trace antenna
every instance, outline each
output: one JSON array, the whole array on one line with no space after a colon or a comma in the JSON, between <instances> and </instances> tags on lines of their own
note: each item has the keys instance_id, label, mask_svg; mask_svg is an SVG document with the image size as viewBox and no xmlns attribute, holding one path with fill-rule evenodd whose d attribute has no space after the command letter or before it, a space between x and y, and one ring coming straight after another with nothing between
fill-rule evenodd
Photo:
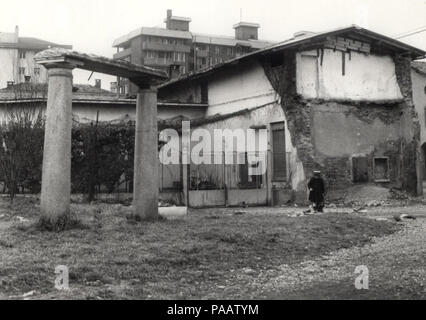
<instances>
[{"instance_id":1,"label":"antenna","mask_svg":"<svg viewBox=\"0 0 426 320\"><path fill-rule=\"evenodd\" d=\"M240 23L242 20L242 8L240 8Z\"/></svg>"}]
</instances>

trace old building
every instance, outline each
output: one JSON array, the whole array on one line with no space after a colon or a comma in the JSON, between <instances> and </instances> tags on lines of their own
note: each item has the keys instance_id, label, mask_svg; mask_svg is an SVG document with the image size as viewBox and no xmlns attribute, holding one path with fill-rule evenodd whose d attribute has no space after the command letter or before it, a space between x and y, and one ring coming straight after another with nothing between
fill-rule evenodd
<instances>
[{"instance_id":1,"label":"old building","mask_svg":"<svg viewBox=\"0 0 426 320\"><path fill-rule=\"evenodd\" d=\"M118 123L122 121L135 120L136 106L136 100L117 95L109 91L101 89L100 79L95 86L80 84L74 84L73 89L72 111L74 120L81 123L89 123L97 120L103 122L113 122ZM35 84L31 83L16 84L0 90L0 122L7 120L8 111L33 108L40 108L44 110L46 106L47 90L47 83L41 83ZM180 116L189 119L197 119L204 116L206 110L207 104L203 103L189 103L184 106L179 103L159 101L158 106L158 118L161 120L169 120Z\"/></svg>"},{"instance_id":2,"label":"old building","mask_svg":"<svg viewBox=\"0 0 426 320\"><path fill-rule=\"evenodd\" d=\"M130 62L168 71L174 76L214 65L272 44L271 42L258 40L258 29L260 25L253 23L241 22L234 25L235 37L231 37L191 33L189 28L190 18L174 16L171 10L167 10L167 16L165 20L166 28L157 28L143 27L133 31L115 40L113 46L118 50L113 59L122 59ZM118 79L118 89L121 94L132 93L131 86L126 79Z\"/></svg>"},{"instance_id":3,"label":"old building","mask_svg":"<svg viewBox=\"0 0 426 320\"><path fill-rule=\"evenodd\" d=\"M45 68L39 65L34 62L34 55L38 52L53 47L58 47L71 49L73 47L69 45L62 45L31 37L19 37L19 29L17 25L14 33L8 33L0 32L0 88L4 88L8 85L25 82L44 83L47 81L47 73Z\"/></svg>"},{"instance_id":4,"label":"old building","mask_svg":"<svg viewBox=\"0 0 426 320\"><path fill-rule=\"evenodd\" d=\"M267 129L267 145L257 149L256 153L266 154L267 172L258 175L248 174L253 163L226 165L190 164L187 202L192 206L258 204L277 204L293 200L301 202L306 201L306 184L314 169L322 171L331 194L356 186L378 185L398 188L416 194L421 194L421 170L423 166L420 151L420 130L419 119L414 109L410 61L425 57L426 52L356 25L328 32L316 33L307 33L267 48L234 59L226 63L208 68L170 81L159 87L159 100L166 101L200 103L207 103L206 118L191 122L191 127L208 129L213 134L214 129ZM203 153L214 143L195 140L190 145L198 144L197 152ZM235 149L233 153L238 158L247 158L247 151ZM224 140L224 144L235 143Z\"/></svg>"},{"instance_id":5,"label":"old building","mask_svg":"<svg viewBox=\"0 0 426 320\"><path fill-rule=\"evenodd\" d=\"M413 94L413 98L417 113L418 113L420 126L420 142L423 160L425 165L423 168L423 191L426 195L426 62L417 61L412 63L412 72Z\"/></svg>"}]
</instances>

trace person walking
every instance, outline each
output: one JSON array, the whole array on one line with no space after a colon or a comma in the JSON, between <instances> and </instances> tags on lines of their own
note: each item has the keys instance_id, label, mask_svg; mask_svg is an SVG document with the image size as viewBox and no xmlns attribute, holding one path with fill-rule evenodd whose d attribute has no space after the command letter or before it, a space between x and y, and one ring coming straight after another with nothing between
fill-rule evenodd
<instances>
[{"instance_id":1,"label":"person walking","mask_svg":"<svg viewBox=\"0 0 426 320\"><path fill-rule=\"evenodd\" d=\"M309 193L309 201L313 204L313 208L315 212L323 212L324 205L325 185L323 178L321 176L321 172L319 171L313 171L313 176L308 183Z\"/></svg>"}]
</instances>

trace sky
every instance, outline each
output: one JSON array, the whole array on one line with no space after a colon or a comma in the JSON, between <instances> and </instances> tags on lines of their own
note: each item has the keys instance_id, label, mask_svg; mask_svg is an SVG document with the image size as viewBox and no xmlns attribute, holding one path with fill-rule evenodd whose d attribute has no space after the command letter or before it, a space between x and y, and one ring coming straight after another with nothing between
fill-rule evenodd
<instances>
[{"instance_id":1,"label":"sky","mask_svg":"<svg viewBox=\"0 0 426 320\"><path fill-rule=\"evenodd\" d=\"M101 55L112 58L115 50L112 46L113 40L141 26L154 27L163 27L167 9L173 9L173 15L191 17L190 32L234 36L234 31L231 26L240 21L255 22L260 24L259 39L281 41L292 37L293 33L301 30L316 31L323 31L350 25L355 23L376 32L391 36L395 36L426 26L426 0L250 0L181 0L177 1L163 0L148 1L143 0L31 0L9 1L1 0L0 19L0 32L13 32L17 24L21 36L35 37L57 43L73 45L74 50ZM102 79L102 87L109 90L109 82L116 80L108 75L93 74L89 82L90 71L74 70L74 83L94 83L95 78ZM426 51L426 31L400 40Z\"/></svg>"}]
</instances>

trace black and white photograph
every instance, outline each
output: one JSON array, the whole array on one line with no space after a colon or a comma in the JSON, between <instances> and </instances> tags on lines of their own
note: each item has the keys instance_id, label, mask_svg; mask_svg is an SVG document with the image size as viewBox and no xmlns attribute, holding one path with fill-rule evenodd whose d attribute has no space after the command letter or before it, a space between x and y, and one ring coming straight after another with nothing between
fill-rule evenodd
<instances>
[{"instance_id":1,"label":"black and white photograph","mask_svg":"<svg viewBox=\"0 0 426 320\"><path fill-rule=\"evenodd\" d=\"M268 318L262 302L298 300L426 300L426 0L235 0L156 0L71 0L1 1L0 20L0 300L137 300L145 303L161 301L151 318L184 319Z\"/></svg>"}]
</instances>

